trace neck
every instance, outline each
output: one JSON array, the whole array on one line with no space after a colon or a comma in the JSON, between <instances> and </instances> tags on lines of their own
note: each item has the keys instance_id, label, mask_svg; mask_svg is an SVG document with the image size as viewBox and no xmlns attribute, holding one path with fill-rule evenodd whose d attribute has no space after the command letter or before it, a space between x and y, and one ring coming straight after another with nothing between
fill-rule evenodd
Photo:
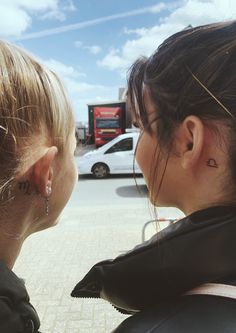
<instances>
[{"instance_id":1,"label":"neck","mask_svg":"<svg viewBox=\"0 0 236 333\"><path fill-rule=\"evenodd\" d=\"M233 204L233 200L225 193L220 188L216 188L216 183L211 184L209 180L208 182L206 182L207 186L203 185L201 190L199 190L199 185L197 186L196 184L189 187L194 190L187 193L181 195L185 198L178 203L178 208L182 210L186 216L196 211L210 207L222 205L228 205Z\"/></svg>"},{"instance_id":2,"label":"neck","mask_svg":"<svg viewBox=\"0 0 236 333\"><path fill-rule=\"evenodd\" d=\"M2 219L0 219L0 259L6 264L8 268L12 269L19 254L23 243L27 236L29 235L28 230L28 219L26 215L25 217L19 209L17 217L12 210L14 217L10 216L11 212L7 214L3 211L2 215Z\"/></svg>"},{"instance_id":3,"label":"neck","mask_svg":"<svg viewBox=\"0 0 236 333\"><path fill-rule=\"evenodd\" d=\"M5 236L3 231L1 232L0 241L0 260L2 260L6 265L9 269L12 269L19 254L23 243L23 236L22 239L6 233Z\"/></svg>"},{"instance_id":4,"label":"neck","mask_svg":"<svg viewBox=\"0 0 236 333\"><path fill-rule=\"evenodd\" d=\"M14 202L12 202L7 206L3 207L0 211L0 258L8 267L8 268L12 269L19 254L24 241L29 235L38 230L38 221L40 217L40 212L43 211L42 207L35 203L33 196L29 198L21 195L14 195ZM39 206L39 212L36 210ZM42 202L44 203L44 199Z\"/></svg>"}]
</instances>

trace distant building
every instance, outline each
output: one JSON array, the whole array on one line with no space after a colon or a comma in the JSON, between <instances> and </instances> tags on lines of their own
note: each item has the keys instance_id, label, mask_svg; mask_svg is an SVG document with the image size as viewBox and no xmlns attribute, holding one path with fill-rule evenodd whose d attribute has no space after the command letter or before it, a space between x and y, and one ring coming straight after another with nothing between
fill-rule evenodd
<instances>
[{"instance_id":1,"label":"distant building","mask_svg":"<svg viewBox=\"0 0 236 333\"><path fill-rule=\"evenodd\" d=\"M120 89L119 87L118 99L122 101L126 101L127 95L127 89L123 87L121 87Z\"/></svg>"},{"instance_id":2,"label":"distant building","mask_svg":"<svg viewBox=\"0 0 236 333\"><path fill-rule=\"evenodd\" d=\"M76 129L76 133L75 133L77 141L77 144L81 143L85 143L86 141L87 132L88 128L87 130L88 125L84 122L78 121L75 125Z\"/></svg>"}]
</instances>

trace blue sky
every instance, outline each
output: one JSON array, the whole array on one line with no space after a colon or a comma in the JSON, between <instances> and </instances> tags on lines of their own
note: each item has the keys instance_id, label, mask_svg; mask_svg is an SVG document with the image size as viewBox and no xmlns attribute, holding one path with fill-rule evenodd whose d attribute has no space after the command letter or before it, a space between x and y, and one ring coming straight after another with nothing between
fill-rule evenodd
<instances>
[{"instance_id":1,"label":"blue sky","mask_svg":"<svg viewBox=\"0 0 236 333\"><path fill-rule=\"evenodd\" d=\"M126 72L135 59L141 55L150 55L165 38L191 24L192 26L236 18L236 2L232 0L171 0L165 1L147 0L29 0L0 0L0 38L13 42L25 48L36 56L47 66L57 72L66 85L75 113L75 120L87 122L87 103L118 100L118 88L126 86Z\"/></svg>"}]
</instances>

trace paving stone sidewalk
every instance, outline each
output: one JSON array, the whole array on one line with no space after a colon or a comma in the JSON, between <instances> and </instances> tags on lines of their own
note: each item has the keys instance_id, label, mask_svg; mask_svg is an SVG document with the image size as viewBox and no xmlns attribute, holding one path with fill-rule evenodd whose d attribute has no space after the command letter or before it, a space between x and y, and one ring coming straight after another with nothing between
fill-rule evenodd
<instances>
[{"instance_id":1,"label":"paving stone sidewalk","mask_svg":"<svg viewBox=\"0 0 236 333\"><path fill-rule=\"evenodd\" d=\"M70 297L70 293L75 285L97 261L112 258L132 248L141 241L141 232L144 222L151 218L147 207L141 207L136 205L130 206L98 207L66 208L62 215L61 222L55 227L31 236L26 242L14 268L15 273L24 279L31 298L31 302L36 308L40 316L42 333L108 333L127 317L119 313L109 304L102 300L90 299L75 299ZM153 225L150 234L155 232Z\"/></svg>"}]
</instances>

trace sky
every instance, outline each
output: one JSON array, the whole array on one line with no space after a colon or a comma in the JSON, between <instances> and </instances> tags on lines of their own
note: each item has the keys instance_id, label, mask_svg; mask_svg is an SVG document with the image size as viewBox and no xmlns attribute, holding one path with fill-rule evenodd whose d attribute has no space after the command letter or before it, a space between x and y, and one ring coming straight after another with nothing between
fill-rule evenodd
<instances>
[{"instance_id":1,"label":"sky","mask_svg":"<svg viewBox=\"0 0 236 333\"><path fill-rule=\"evenodd\" d=\"M34 55L48 67L55 71L64 82L73 106L76 121L87 122L87 104L118 100L118 88L126 86L127 71L135 60L140 56L149 56L168 36L190 25L195 26L236 18L236 0L167 0L163 1L151 0L6 0L0 0L0 38L16 44L24 48Z\"/></svg>"}]
</instances>

